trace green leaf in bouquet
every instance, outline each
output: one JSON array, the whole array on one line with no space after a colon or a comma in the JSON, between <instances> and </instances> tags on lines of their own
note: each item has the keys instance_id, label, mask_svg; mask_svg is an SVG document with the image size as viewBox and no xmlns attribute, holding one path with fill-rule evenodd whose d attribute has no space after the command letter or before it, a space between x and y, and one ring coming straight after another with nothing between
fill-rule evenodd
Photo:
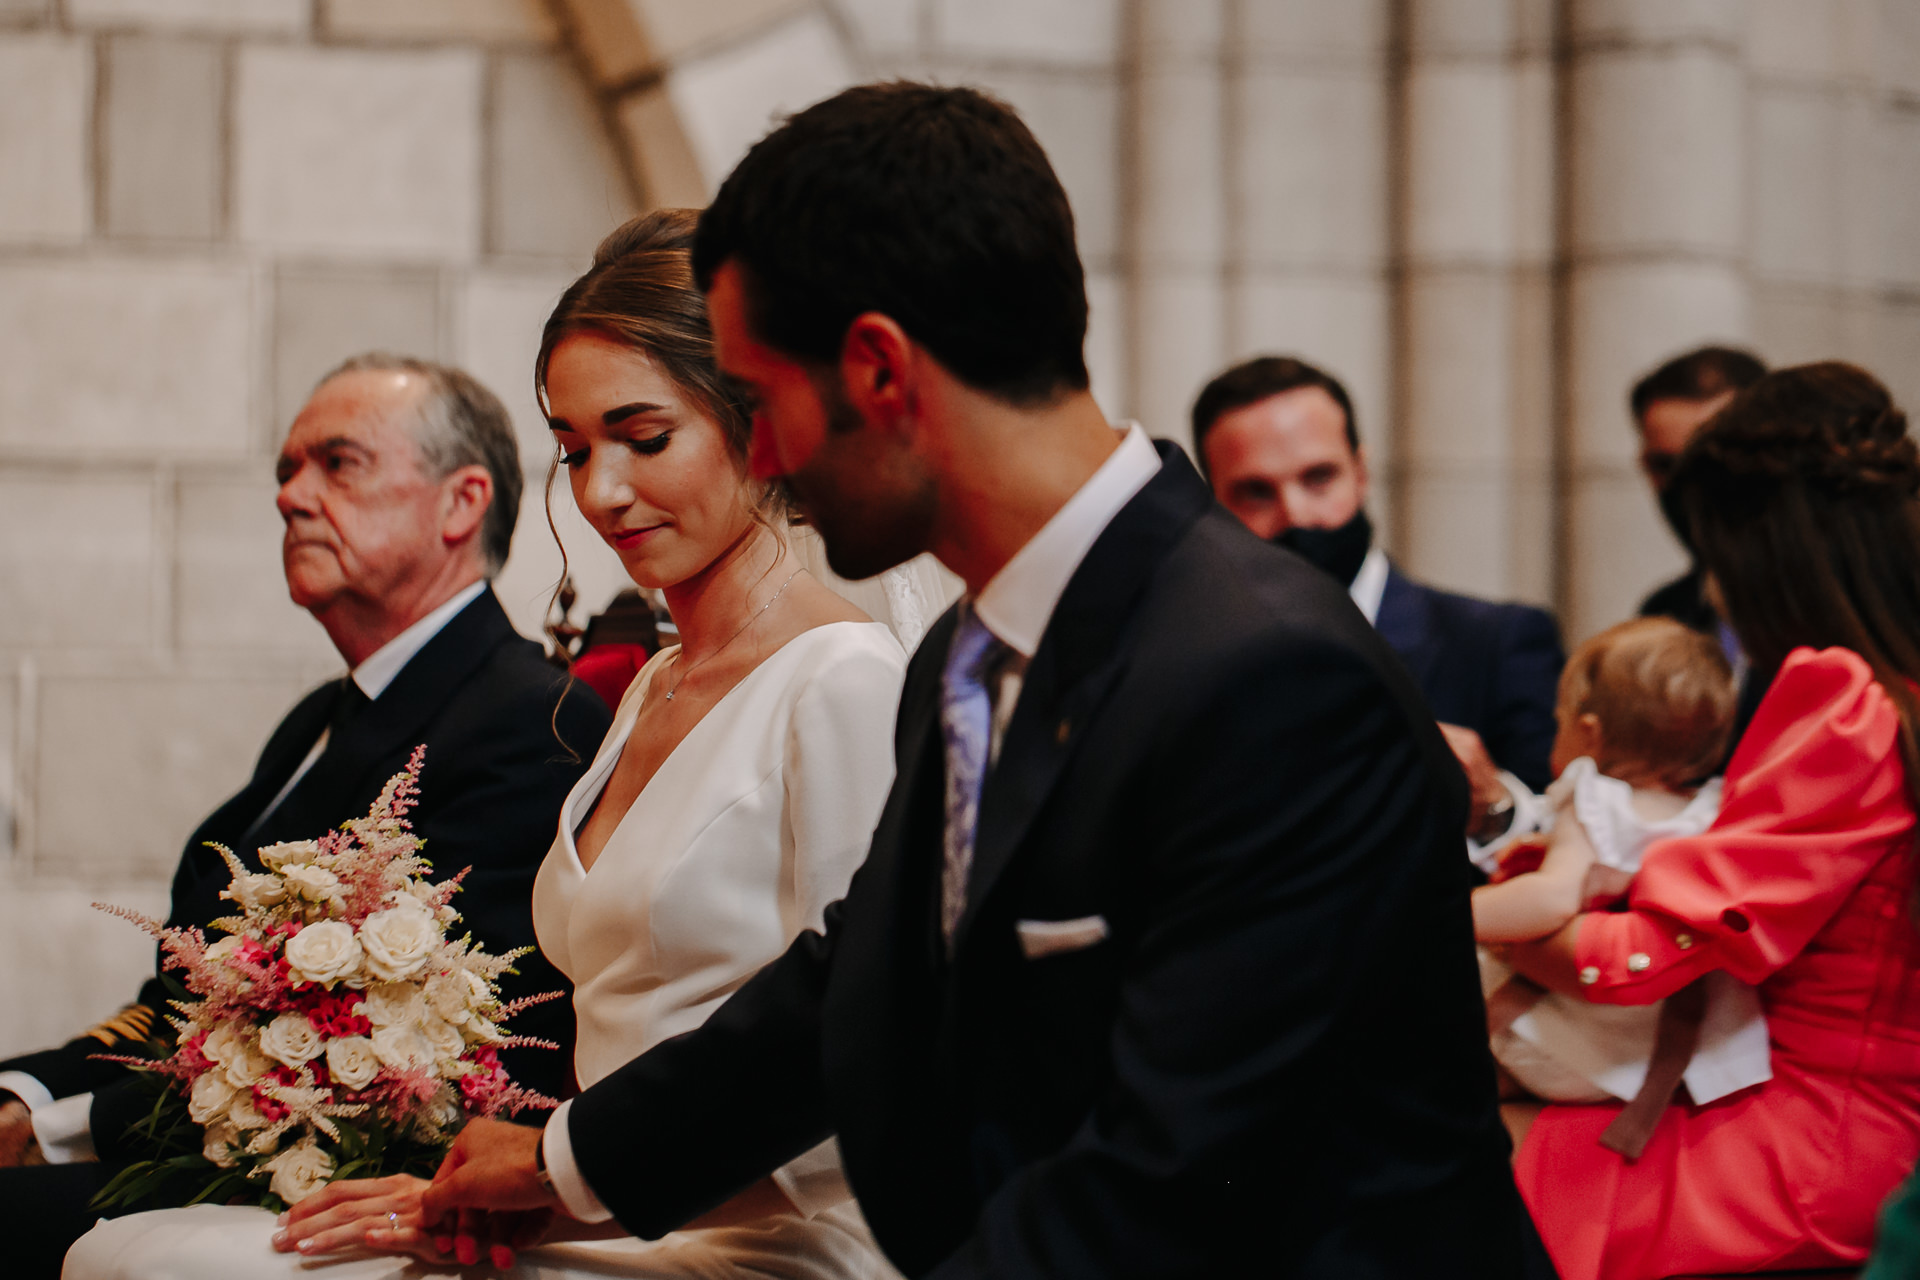
<instances>
[{"instance_id":1,"label":"green leaf in bouquet","mask_svg":"<svg viewBox=\"0 0 1920 1280\"><path fill-rule=\"evenodd\" d=\"M160 974L160 979L170 995L173 999L191 1003L197 1002L199 998L192 993L171 971L163 970Z\"/></svg>"}]
</instances>

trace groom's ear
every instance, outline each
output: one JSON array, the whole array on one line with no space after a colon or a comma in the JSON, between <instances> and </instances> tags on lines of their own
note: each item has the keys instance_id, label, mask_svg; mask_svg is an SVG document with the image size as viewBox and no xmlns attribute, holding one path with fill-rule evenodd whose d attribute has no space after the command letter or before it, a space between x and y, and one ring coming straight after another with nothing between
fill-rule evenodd
<instances>
[{"instance_id":1,"label":"groom's ear","mask_svg":"<svg viewBox=\"0 0 1920 1280\"><path fill-rule=\"evenodd\" d=\"M919 368L926 355L897 322L882 312L865 312L853 319L843 339L839 371L844 398L864 425L890 431L909 429L919 409Z\"/></svg>"}]
</instances>

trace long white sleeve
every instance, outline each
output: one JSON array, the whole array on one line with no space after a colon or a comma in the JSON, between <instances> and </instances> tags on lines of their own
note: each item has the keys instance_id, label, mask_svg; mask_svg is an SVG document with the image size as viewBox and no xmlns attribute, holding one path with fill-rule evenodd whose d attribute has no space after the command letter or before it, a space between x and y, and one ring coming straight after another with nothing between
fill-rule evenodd
<instances>
[{"instance_id":1,"label":"long white sleeve","mask_svg":"<svg viewBox=\"0 0 1920 1280\"><path fill-rule=\"evenodd\" d=\"M853 873L864 859L893 778L892 732L905 665L896 647L878 642L869 649L852 650L816 675L796 704L789 733L785 763L787 820L791 842L792 902L801 928L820 929L826 906L844 895ZM808 1219L853 1197L841 1168L837 1142L830 1138L774 1172L774 1181Z\"/></svg>"}]
</instances>

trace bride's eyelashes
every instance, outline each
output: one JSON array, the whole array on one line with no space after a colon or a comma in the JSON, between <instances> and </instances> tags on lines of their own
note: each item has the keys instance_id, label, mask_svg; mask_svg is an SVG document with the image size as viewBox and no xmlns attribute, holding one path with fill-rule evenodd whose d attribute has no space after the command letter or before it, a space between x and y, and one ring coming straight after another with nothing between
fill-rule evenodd
<instances>
[{"instance_id":1,"label":"bride's eyelashes","mask_svg":"<svg viewBox=\"0 0 1920 1280\"><path fill-rule=\"evenodd\" d=\"M673 433L671 429L643 438L630 439L627 443L634 451L644 456L656 456L666 449Z\"/></svg>"},{"instance_id":2,"label":"bride's eyelashes","mask_svg":"<svg viewBox=\"0 0 1920 1280\"><path fill-rule=\"evenodd\" d=\"M657 456L667 448L673 432L667 429L651 436L626 440L624 444L642 456ZM565 441L555 441L561 463L569 469L577 469L586 462L590 454L590 446L584 445L569 450Z\"/></svg>"}]
</instances>

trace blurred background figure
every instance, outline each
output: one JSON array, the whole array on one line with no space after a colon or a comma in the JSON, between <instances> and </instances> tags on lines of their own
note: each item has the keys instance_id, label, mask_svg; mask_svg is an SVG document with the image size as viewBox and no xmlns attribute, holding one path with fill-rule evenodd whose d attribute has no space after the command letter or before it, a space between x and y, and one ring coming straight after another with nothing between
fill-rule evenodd
<instances>
[{"instance_id":1,"label":"blurred background figure","mask_svg":"<svg viewBox=\"0 0 1920 1280\"><path fill-rule=\"evenodd\" d=\"M1640 615L1670 617L1700 631L1719 635L1723 624L1705 594L1704 576L1683 516L1668 486L1682 451L1695 434L1740 392L1766 374L1766 367L1755 355L1733 348L1709 346L1675 357L1640 379L1631 390L1630 405L1640 441L1639 461L1671 530L1690 555L1690 565L1683 575L1654 589L1640 605Z\"/></svg>"},{"instance_id":2,"label":"blurred background figure","mask_svg":"<svg viewBox=\"0 0 1920 1280\"><path fill-rule=\"evenodd\" d=\"M1346 586L1358 609L1400 655L1475 780L1480 813L1469 834L1482 835L1512 807L1486 758L1537 792L1552 778L1548 760L1554 737L1554 703L1564 657L1553 618L1539 608L1481 600L1416 583L1394 566L1376 542L1366 507L1370 478L1348 391L1336 378L1297 358L1267 356L1236 365L1208 382L1191 410L1195 452L1217 498L1258 536L1296 552Z\"/></svg>"}]
</instances>

